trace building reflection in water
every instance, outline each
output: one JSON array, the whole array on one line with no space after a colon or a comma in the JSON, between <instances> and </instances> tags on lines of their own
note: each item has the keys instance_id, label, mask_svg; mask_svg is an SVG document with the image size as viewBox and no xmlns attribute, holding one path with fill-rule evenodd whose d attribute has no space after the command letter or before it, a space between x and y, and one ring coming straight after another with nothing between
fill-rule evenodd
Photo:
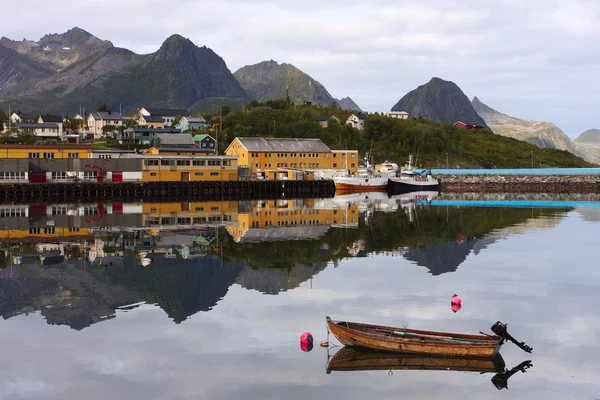
<instances>
[{"instance_id":1,"label":"building reflection in water","mask_svg":"<svg viewBox=\"0 0 600 400\"><path fill-rule=\"evenodd\" d=\"M542 220L550 213L561 214L561 210L541 211L534 215L531 210L475 209L468 213L460 209L430 207L437 193L414 193L390 198L384 192L338 196L331 199L295 199L234 202L226 201L172 203L0 205L0 313L4 318L39 310L50 324L66 324L77 330L113 317L116 312L144 302L158 305L177 323L200 311L209 311L225 296L230 286L235 283L247 289L271 295L296 288L330 265L336 266L342 259L376 253L401 256L429 269L433 275L453 271L472 251L479 251L502 236L504 230Z\"/></svg>"}]
</instances>

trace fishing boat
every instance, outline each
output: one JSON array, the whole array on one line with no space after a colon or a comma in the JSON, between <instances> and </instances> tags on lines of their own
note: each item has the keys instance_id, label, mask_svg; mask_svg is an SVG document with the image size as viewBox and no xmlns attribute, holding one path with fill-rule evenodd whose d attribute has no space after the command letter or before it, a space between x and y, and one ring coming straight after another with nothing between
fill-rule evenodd
<instances>
[{"instance_id":1,"label":"fishing boat","mask_svg":"<svg viewBox=\"0 0 600 400\"><path fill-rule=\"evenodd\" d=\"M416 191L439 191L439 180L433 177L430 170L415 171L412 166L412 155L409 155L409 159L407 163L400 171L399 176L393 176L389 178L387 189L389 193L394 194L411 192Z\"/></svg>"},{"instance_id":2,"label":"fishing boat","mask_svg":"<svg viewBox=\"0 0 600 400\"><path fill-rule=\"evenodd\" d=\"M420 370L425 371L448 371L469 372L482 374L491 373L495 374L490 380L498 390L508 388L508 379L518 372L524 372L533 366L531 360L526 360L509 370L506 366L505 362L500 353L496 353L492 358L455 357L448 357L402 354L349 347L344 347L328 360L326 374L333 372L370 371Z\"/></svg>"},{"instance_id":3,"label":"fishing boat","mask_svg":"<svg viewBox=\"0 0 600 400\"><path fill-rule=\"evenodd\" d=\"M359 167L356 175L351 175L337 176L333 178L337 193L365 192L376 191L383 191L387 190L389 177L396 173L396 171L386 169L385 171L376 171L370 163L368 153L364 158L365 162L364 166Z\"/></svg>"},{"instance_id":4,"label":"fishing boat","mask_svg":"<svg viewBox=\"0 0 600 400\"><path fill-rule=\"evenodd\" d=\"M498 321L491 328L495 335L475 335L439 332L418 330L343 321L335 321L326 316L327 329L344 345L362 347L377 350L405 353L465 357L491 357L497 352L504 341L509 340L525 351L531 352L532 348L522 342L518 342L507 332L506 325Z\"/></svg>"}]
</instances>

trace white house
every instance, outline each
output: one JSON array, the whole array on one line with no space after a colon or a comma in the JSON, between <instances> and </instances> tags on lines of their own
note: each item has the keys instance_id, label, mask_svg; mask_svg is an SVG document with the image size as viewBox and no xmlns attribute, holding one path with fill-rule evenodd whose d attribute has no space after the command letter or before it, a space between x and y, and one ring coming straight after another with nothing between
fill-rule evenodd
<instances>
[{"instance_id":1,"label":"white house","mask_svg":"<svg viewBox=\"0 0 600 400\"><path fill-rule=\"evenodd\" d=\"M364 128L364 123L367 119L367 115L363 113L357 113L349 116L347 120L346 119L346 124L351 127L356 129L361 130Z\"/></svg>"},{"instance_id":2,"label":"white house","mask_svg":"<svg viewBox=\"0 0 600 400\"><path fill-rule=\"evenodd\" d=\"M56 124L58 128L58 135L62 137L63 131L63 117L59 116L47 114L45 115L41 115L38 117L37 124Z\"/></svg>"},{"instance_id":3,"label":"white house","mask_svg":"<svg viewBox=\"0 0 600 400\"><path fill-rule=\"evenodd\" d=\"M384 112L383 115L387 117L398 119L407 119L409 118L409 114L407 112L403 111L392 111L388 112Z\"/></svg>"},{"instance_id":4,"label":"white house","mask_svg":"<svg viewBox=\"0 0 600 400\"><path fill-rule=\"evenodd\" d=\"M139 115L148 116L160 116L164 121L164 126L168 127L172 126L173 122L177 116L189 116L190 114L187 110L183 109L173 109L161 108L145 107L141 107L135 113L134 117Z\"/></svg>"},{"instance_id":5,"label":"white house","mask_svg":"<svg viewBox=\"0 0 600 400\"><path fill-rule=\"evenodd\" d=\"M88 130L90 134L94 134L94 137L100 136L103 132L102 131L103 126L114 126L117 128L123 125L123 120L121 114L117 112L107 111L109 112L93 112L89 114L87 120Z\"/></svg>"}]
</instances>

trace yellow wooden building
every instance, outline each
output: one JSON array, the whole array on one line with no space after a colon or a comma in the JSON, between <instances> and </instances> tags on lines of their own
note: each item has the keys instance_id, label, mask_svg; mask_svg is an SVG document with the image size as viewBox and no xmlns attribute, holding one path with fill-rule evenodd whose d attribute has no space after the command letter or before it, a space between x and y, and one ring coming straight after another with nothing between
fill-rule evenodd
<instances>
[{"instance_id":1,"label":"yellow wooden building","mask_svg":"<svg viewBox=\"0 0 600 400\"><path fill-rule=\"evenodd\" d=\"M22 158L29 159L34 158L57 159L90 158L91 150L91 146L87 145L59 144L34 144L30 145L12 144L0 144L0 159L5 158Z\"/></svg>"},{"instance_id":2,"label":"yellow wooden building","mask_svg":"<svg viewBox=\"0 0 600 400\"><path fill-rule=\"evenodd\" d=\"M238 161L236 157L228 156L205 156L163 155L160 154L156 155L142 155L143 160L142 171L142 182L191 181L225 181L238 179Z\"/></svg>"},{"instance_id":3,"label":"yellow wooden building","mask_svg":"<svg viewBox=\"0 0 600 400\"><path fill-rule=\"evenodd\" d=\"M158 147L153 147L144 151L143 154L156 155L185 155L189 156L208 155L214 155L214 151L210 151L206 149L196 148L190 148L168 147L160 146Z\"/></svg>"},{"instance_id":4,"label":"yellow wooden building","mask_svg":"<svg viewBox=\"0 0 600 400\"><path fill-rule=\"evenodd\" d=\"M253 202L250 211L238 213L238 225L227 226L227 230L236 242L288 240L306 240L317 239L326 233L329 228L334 226L345 227L357 227L359 215L358 203L352 203L343 205L328 203L324 205L320 204L323 200L311 199L294 199L292 200L273 200Z\"/></svg>"},{"instance_id":5,"label":"yellow wooden building","mask_svg":"<svg viewBox=\"0 0 600 400\"><path fill-rule=\"evenodd\" d=\"M163 229L185 225L225 224L236 223L238 216L238 201L205 201L203 202L184 202L162 203L144 203L142 207L144 227Z\"/></svg>"},{"instance_id":6,"label":"yellow wooden building","mask_svg":"<svg viewBox=\"0 0 600 400\"><path fill-rule=\"evenodd\" d=\"M228 155L238 157L238 165L249 168L253 176L268 179L279 179L283 175L288 179L297 179L293 172L307 172L325 169L344 169L351 173L356 173L358 169L358 151L332 151L319 139L307 138L236 138L224 152Z\"/></svg>"}]
</instances>

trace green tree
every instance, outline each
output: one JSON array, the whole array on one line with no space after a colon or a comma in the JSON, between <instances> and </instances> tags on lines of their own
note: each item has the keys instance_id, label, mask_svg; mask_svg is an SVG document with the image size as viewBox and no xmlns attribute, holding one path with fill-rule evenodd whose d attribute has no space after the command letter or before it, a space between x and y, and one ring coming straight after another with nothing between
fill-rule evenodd
<instances>
[{"instance_id":1,"label":"green tree","mask_svg":"<svg viewBox=\"0 0 600 400\"><path fill-rule=\"evenodd\" d=\"M172 127L174 127L178 124L179 124L180 121L182 117L181 115L177 115L174 120L172 124Z\"/></svg>"},{"instance_id":2,"label":"green tree","mask_svg":"<svg viewBox=\"0 0 600 400\"><path fill-rule=\"evenodd\" d=\"M106 103L102 103L104 104L100 105L97 111L102 112L106 112L110 111L108 105Z\"/></svg>"},{"instance_id":3,"label":"green tree","mask_svg":"<svg viewBox=\"0 0 600 400\"><path fill-rule=\"evenodd\" d=\"M106 125L102 127L102 132L106 137L110 137L113 138L114 136L115 131L118 131L117 127L112 125Z\"/></svg>"}]
</instances>

